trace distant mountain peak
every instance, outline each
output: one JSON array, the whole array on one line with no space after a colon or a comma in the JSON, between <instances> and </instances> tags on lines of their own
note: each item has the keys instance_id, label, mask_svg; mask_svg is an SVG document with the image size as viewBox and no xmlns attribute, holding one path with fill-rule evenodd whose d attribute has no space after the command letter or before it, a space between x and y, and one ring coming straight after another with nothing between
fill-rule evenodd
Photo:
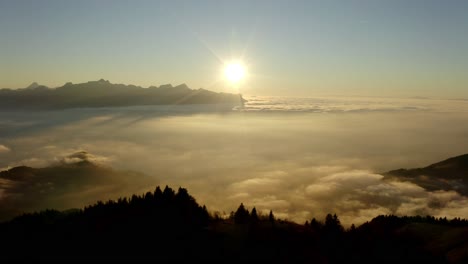
<instances>
[{"instance_id":1,"label":"distant mountain peak","mask_svg":"<svg viewBox=\"0 0 468 264\"><path fill-rule=\"evenodd\" d=\"M28 87L25 88L28 89L34 89L40 86L39 85L37 82L35 82L31 83Z\"/></svg>"},{"instance_id":2,"label":"distant mountain peak","mask_svg":"<svg viewBox=\"0 0 468 264\"><path fill-rule=\"evenodd\" d=\"M168 89L173 88L172 84L166 84L162 85L156 88L163 89Z\"/></svg>"},{"instance_id":3,"label":"distant mountain peak","mask_svg":"<svg viewBox=\"0 0 468 264\"><path fill-rule=\"evenodd\" d=\"M102 78L101 79L94 81L89 81L86 83L91 84L101 83L104 84L110 84L109 80L106 80Z\"/></svg>"},{"instance_id":4,"label":"distant mountain peak","mask_svg":"<svg viewBox=\"0 0 468 264\"><path fill-rule=\"evenodd\" d=\"M184 83L181 84L174 87L175 89L186 90L192 90Z\"/></svg>"},{"instance_id":5,"label":"distant mountain peak","mask_svg":"<svg viewBox=\"0 0 468 264\"><path fill-rule=\"evenodd\" d=\"M37 91L41 90L45 90L50 89L47 86L41 85L36 82L34 82L29 85L29 86L24 89L27 90L33 90Z\"/></svg>"}]
</instances>

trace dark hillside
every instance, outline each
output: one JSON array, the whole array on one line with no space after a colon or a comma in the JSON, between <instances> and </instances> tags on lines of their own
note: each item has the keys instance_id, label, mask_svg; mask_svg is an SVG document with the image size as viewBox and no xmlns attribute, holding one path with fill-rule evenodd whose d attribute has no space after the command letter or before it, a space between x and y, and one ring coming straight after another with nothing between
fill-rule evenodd
<instances>
[{"instance_id":1,"label":"dark hillside","mask_svg":"<svg viewBox=\"0 0 468 264\"><path fill-rule=\"evenodd\" d=\"M398 179L404 181L409 181L417 184L426 189L431 191L440 190L453 190L458 192L463 195L468 196L468 154L453 157L443 161L435 163L424 168L406 169L402 169L394 170L384 173L386 179Z\"/></svg>"},{"instance_id":2,"label":"dark hillside","mask_svg":"<svg viewBox=\"0 0 468 264\"><path fill-rule=\"evenodd\" d=\"M209 261L237 263L241 262L262 261L289 263L294 262L321 263L348 263L352 262L371 263L464 263L468 260L468 221L460 219L446 219L430 217L412 217L380 216L365 224L345 230L341 225L338 216L329 214L323 222L313 219L302 225L275 218L273 211L268 216L258 214L254 207L250 212L242 204L227 220L215 215L211 217L205 206L200 206L186 189L179 188L177 192L166 186L163 191L158 187L152 192L129 198L121 198L116 201L100 202L82 209L64 211L48 210L37 213L22 215L0 225L2 237L0 244L0 257L3 261L20 260L31 260L88 261L103 260L122 261L149 260L161 262L185 261L189 262Z\"/></svg>"}]
</instances>

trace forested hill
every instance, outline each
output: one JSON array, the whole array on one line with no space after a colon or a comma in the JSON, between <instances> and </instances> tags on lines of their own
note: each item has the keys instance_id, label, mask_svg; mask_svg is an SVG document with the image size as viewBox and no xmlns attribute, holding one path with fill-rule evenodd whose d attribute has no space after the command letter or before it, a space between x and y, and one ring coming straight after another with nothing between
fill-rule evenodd
<instances>
[{"instance_id":1,"label":"forested hill","mask_svg":"<svg viewBox=\"0 0 468 264\"><path fill-rule=\"evenodd\" d=\"M410 181L430 191L445 190L447 191L452 190L457 192L465 196L468 196L468 154L453 157L430 165L422 168L406 169L402 169L394 170L384 173L386 179L397 179L403 181Z\"/></svg>"},{"instance_id":2,"label":"forested hill","mask_svg":"<svg viewBox=\"0 0 468 264\"><path fill-rule=\"evenodd\" d=\"M245 101L240 94L218 93L202 89L190 89L187 85L183 84L174 87L170 84L145 88L133 85L114 84L102 79L100 80L77 84L68 83L60 87L52 89L34 83L28 87L23 89L0 89L0 109L5 110L55 109L94 107L116 107L150 105L171 105L204 104L213 104L231 106L242 106Z\"/></svg>"},{"instance_id":3,"label":"forested hill","mask_svg":"<svg viewBox=\"0 0 468 264\"><path fill-rule=\"evenodd\" d=\"M4 263L17 260L78 261L107 260L133 262L138 259L162 262L184 261L189 262L210 261L239 263L256 261L276 263L306 262L312 263L468 263L468 221L461 219L450 219L429 217L412 217L380 216L358 227L343 228L337 215L328 214L323 222L314 218L302 225L275 218L274 213L261 214L254 208L248 210L243 204L226 219L216 215L210 215L205 206L200 206L184 187L176 191L166 186L163 190L158 187L152 192L128 198L121 198L116 201L100 202L84 208L64 211L48 210L37 213L22 215L0 225L0 261Z\"/></svg>"}]
</instances>

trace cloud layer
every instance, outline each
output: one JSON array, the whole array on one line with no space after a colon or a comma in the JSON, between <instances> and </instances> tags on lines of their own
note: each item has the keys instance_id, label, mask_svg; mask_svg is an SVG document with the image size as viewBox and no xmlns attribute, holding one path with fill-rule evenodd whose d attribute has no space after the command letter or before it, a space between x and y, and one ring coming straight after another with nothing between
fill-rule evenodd
<instances>
[{"instance_id":1,"label":"cloud layer","mask_svg":"<svg viewBox=\"0 0 468 264\"><path fill-rule=\"evenodd\" d=\"M385 112L419 112L423 111L438 112L454 111L459 112L467 112L466 100L451 100L448 103L447 100L418 98L398 98L358 97L317 97L313 98L301 97L288 97L246 96L247 102L244 108L239 110L243 111L266 112L302 112L325 113L354 113Z\"/></svg>"},{"instance_id":2,"label":"cloud layer","mask_svg":"<svg viewBox=\"0 0 468 264\"><path fill-rule=\"evenodd\" d=\"M148 177L140 181L130 175L109 177L107 183L88 178L81 181L78 189L62 187L58 181L53 188L66 190L67 194L50 196L62 200L61 206L74 206L81 196L91 200L97 192L85 195L87 186L93 186L97 190L106 183L119 187L108 193L112 198L136 190L152 190L156 183L175 187L184 186L202 203L212 210L228 213L242 202L249 208L256 206L262 213L273 209L278 216L301 222L315 217L321 218L328 212L337 213L345 224L361 223L379 214L429 214L452 217L468 217L466 198L455 192L429 192L412 183L382 180L381 172L401 168L421 167L465 152L468 148L468 117L465 112L430 112L426 111L330 113L326 114L306 113L256 113L242 112L219 114L197 114L161 112L161 108L139 107L125 109L69 110L58 113L18 113L0 114L1 126L0 141L11 150L0 161L0 168L27 165L36 167L90 161L121 170L141 171ZM22 188L16 188L15 192L21 193ZM3 200L0 205L4 206L8 203Z\"/></svg>"}]
</instances>

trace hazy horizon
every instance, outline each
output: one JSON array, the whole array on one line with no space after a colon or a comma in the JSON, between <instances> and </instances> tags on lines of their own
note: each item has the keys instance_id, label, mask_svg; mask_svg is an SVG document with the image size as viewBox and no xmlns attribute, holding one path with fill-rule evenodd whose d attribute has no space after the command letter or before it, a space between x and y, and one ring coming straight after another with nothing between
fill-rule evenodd
<instances>
[{"instance_id":1,"label":"hazy horizon","mask_svg":"<svg viewBox=\"0 0 468 264\"><path fill-rule=\"evenodd\" d=\"M420 99L443 100L468 100L468 97L446 96L439 95L439 96L434 95L430 96L406 95L390 95L354 94L350 93L350 94L343 93L343 94L328 92L322 92L316 93L312 95L304 95L302 96L297 94L289 95L269 95L247 94L242 94L240 89L235 89L233 90L228 90L223 92L228 93L234 93L232 94L240 93L245 98L263 97L282 98L315 98L330 97L341 98L339 97L348 98L388 98L411 99ZM134 85L143 88L158 87L168 85L175 87L181 85L188 85L184 82L180 83L167 83L151 84L147 86L136 85L132 83L115 83L111 80L107 80L104 78L100 78L96 80L90 80L76 83L72 82L67 82L57 86L50 86L44 83L38 83L34 81L23 87L10 88L8 87L0 87L0 89L5 89L18 90L26 88L31 85L36 84L40 86L45 86L50 89L54 89L59 88L71 83L74 84L81 84L103 80L109 81L111 84L124 85ZM206 89L202 87L197 88L188 86L189 88L194 90L199 89Z\"/></svg>"}]
</instances>

